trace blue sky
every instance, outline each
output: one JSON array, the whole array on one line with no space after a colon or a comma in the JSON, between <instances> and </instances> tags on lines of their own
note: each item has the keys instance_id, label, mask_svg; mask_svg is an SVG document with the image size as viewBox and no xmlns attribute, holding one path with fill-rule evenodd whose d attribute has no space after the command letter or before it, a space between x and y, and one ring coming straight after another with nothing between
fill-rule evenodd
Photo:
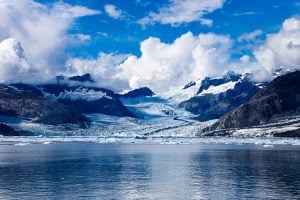
<instances>
[{"instance_id":1,"label":"blue sky","mask_svg":"<svg viewBox=\"0 0 300 200\"><path fill-rule=\"evenodd\" d=\"M279 30L283 21L287 18L299 14L300 10L300 6L299 1L295 0L226 0L223 7L205 15L205 18L213 20L213 26L208 26L202 25L198 22L185 23L175 26L157 23L153 25L142 26L136 22L151 12L156 12L162 7L167 5L168 1L130 0L126 1L122 0L64 0L64 2L73 5L80 5L92 9L102 11L100 15L89 16L78 19L70 29L69 32L74 33L86 34L91 36L91 41L83 46L77 47L69 50L72 55L77 56L97 56L100 51L105 52L132 53L136 55L140 55L140 42L151 36L160 38L164 42L172 42L175 38L189 31L195 34L211 32L230 35L233 39L237 39L241 34L254 31L258 29L262 30L264 34L275 32ZM108 4L115 5L117 9L121 10L126 16L121 19L114 19L106 14L103 7ZM52 4L57 0L37 0L44 4Z\"/></svg>"},{"instance_id":2,"label":"blue sky","mask_svg":"<svg viewBox=\"0 0 300 200\"><path fill-rule=\"evenodd\" d=\"M99 86L121 91L147 86L157 93L165 93L182 87L188 82L202 79L207 76L221 76L229 70L234 70L241 73L249 72L255 74L254 78L259 81L271 80L272 71L279 67L289 70L300 69L300 2L296 0L153 0L18 0L0 1L0 82L40 82L47 81L58 75L64 75L69 76L90 73L94 78Z\"/></svg>"}]
</instances>

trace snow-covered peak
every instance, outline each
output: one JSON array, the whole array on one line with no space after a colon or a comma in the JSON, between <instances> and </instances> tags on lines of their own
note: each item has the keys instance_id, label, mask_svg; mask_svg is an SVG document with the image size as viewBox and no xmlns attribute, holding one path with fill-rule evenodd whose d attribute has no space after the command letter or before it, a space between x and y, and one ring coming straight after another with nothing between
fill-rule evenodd
<instances>
[{"instance_id":1,"label":"snow-covered peak","mask_svg":"<svg viewBox=\"0 0 300 200\"><path fill-rule=\"evenodd\" d=\"M219 93L225 92L231 89L235 89L234 88L238 81L232 81L216 86L211 86L207 89L198 94L198 96L202 96L208 94L221 94Z\"/></svg>"},{"instance_id":2,"label":"snow-covered peak","mask_svg":"<svg viewBox=\"0 0 300 200\"><path fill-rule=\"evenodd\" d=\"M140 87L142 88L135 89L124 94L122 94L122 97L127 98L133 98L146 97L150 97L155 95L153 91L150 88L146 87Z\"/></svg>"},{"instance_id":3,"label":"snow-covered peak","mask_svg":"<svg viewBox=\"0 0 300 200\"><path fill-rule=\"evenodd\" d=\"M181 102L189 99L195 96L196 96L200 86L201 86L201 80L199 80L191 82L182 88L180 89L176 89L172 90L164 95L164 97L168 99L171 102L177 104Z\"/></svg>"},{"instance_id":4,"label":"snow-covered peak","mask_svg":"<svg viewBox=\"0 0 300 200\"><path fill-rule=\"evenodd\" d=\"M72 81L83 82L87 82L94 83L95 81L89 73L85 74L81 76L75 76L69 77L69 80Z\"/></svg>"},{"instance_id":5,"label":"snow-covered peak","mask_svg":"<svg viewBox=\"0 0 300 200\"><path fill-rule=\"evenodd\" d=\"M220 77L205 77L204 79L190 82L181 89L174 90L167 93L165 96L170 101L174 103L179 103L187 100L193 97L198 96L202 96L208 94L218 94L235 88L236 84L242 81L247 81L247 82L251 81L251 74L246 73L244 74L240 74L233 71L228 71L224 76ZM263 86L265 84L261 84L263 88Z\"/></svg>"},{"instance_id":6,"label":"snow-covered peak","mask_svg":"<svg viewBox=\"0 0 300 200\"><path fill-rule=\"evenodd\" d=\"M234 71L229 71L223 76L223 80L224 79L228 81L236 81L240 79L242 75L238 73L237 73Z\"/></svg>"}]
</instances>

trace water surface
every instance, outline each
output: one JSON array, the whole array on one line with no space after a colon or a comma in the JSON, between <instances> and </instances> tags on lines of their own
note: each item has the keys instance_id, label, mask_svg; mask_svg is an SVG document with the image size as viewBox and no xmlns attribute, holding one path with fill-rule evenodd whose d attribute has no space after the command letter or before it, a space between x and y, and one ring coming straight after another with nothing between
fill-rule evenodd
<instances>
[{"instance_id":1,"label":"water surface","mask_svg":"<svg viewBox=\"0 0 300 200\"><path fill-rule=\"evenodd\" d=\"M0 144L0 199L7 199L300 199L300 146L282 146L266 147L255 145L227 145L215 144L181 145L131 144L104 144L76 142L67 142L69 143L38 144L19 146L4 144Z\"/></svg>"}]
</instances>

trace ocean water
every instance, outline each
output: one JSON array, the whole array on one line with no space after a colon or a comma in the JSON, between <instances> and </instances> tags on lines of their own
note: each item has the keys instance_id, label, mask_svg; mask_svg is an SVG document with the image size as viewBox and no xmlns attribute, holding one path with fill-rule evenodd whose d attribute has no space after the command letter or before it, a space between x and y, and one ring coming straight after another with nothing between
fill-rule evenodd
<instances>
[{"instance_id":1,"label":"ocean water","mask_svg":"<svg viewBox=\"0 0 300 200\"><path fill-rule=\"evenodd\" d=\"M300 147L294 145L262 146L264 145L206 144L173 145L161 144L101 144L89 142L60 142L48 144L14 145L7 143L0 143L0 199L112 199L254 199L300 199Z\"/></svg>"}]
</instances>

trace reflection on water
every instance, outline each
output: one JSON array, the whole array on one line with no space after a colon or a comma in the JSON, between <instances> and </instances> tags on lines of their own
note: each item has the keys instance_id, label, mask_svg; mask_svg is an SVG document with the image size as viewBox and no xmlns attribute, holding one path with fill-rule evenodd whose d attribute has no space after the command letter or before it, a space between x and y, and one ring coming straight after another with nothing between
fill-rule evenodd
<instances>
[{"instance_id":1,"label":"reflection on water","mask_svg":"<svg viewBox=\"0 0 300 200\"><path fill-rule=\"evenodd\" d=\"M252 146L214 145L154 145L74 143L59 143L61 144L20 146L0 145L0 199L13 199L17 198L26 199L97 199L300 199L300 148L291 146L277 151L276 147L268 149Z\"/></svg>"}]
</instances>

